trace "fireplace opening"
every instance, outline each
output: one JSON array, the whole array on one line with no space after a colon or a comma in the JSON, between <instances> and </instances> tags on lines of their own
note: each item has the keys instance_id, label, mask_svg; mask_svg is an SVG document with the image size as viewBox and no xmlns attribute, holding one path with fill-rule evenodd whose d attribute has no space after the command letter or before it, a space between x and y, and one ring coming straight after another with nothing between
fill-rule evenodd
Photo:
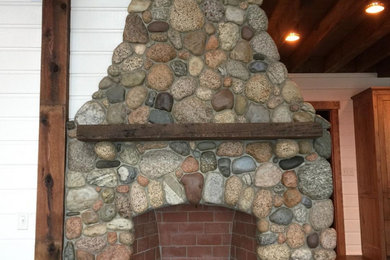
<instances>
[{"instance_id":1,"label":"fireplace opening","mask_svg":"<svg viewBox=\"0 0 390 260\"><path fill-rule=\"evenodd\" d=\"M177 205L150 211L133 218L135 234L135 241L133 245L133 260L165 260L194 259L233 260L256 260L256 218L248 214L219 206L191 205Z\"/></svg>"}]
</instances>

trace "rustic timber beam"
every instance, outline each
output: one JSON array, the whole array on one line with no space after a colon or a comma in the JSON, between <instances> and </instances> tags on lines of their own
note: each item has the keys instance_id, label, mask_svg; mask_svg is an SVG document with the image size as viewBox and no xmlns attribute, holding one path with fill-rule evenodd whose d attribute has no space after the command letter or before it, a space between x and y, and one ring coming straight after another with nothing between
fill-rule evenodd
<instances>
[{"instance_id":1,"label":"rustic timber beam","mask_svg":"<svg viewBox=\"0 0 390 260\"><path fill-rule=\"evenodd\" d=\"M390 12L387 8L380 16L372 18L372 20L364 22L348 35L345 38L342 42L338 44L327 58L325 62L324 68L324 72L330 73L335 72L342 68L368 48L374 44L389 33L390 33Z\"/></svg>"},{"instance_id":2,"label":"rustic timber beam","mask_svg":"<svg viewBox=\"0 0 390 260\"><path fill-rule=\"evenodd\" d=\"M381 39L378 43L375 44L366 51L356 58L354 62L356 65L356 72L364 72L388 57L390 57L390 34Z\"/></svg>"},{"instance_id":3,"label":"rustic timber beam","mask_svg":"<svg viewBox=\"0 0 390 260\"><path fill-rule=\"evenodd\" d=\"M42 36L41 69L40 110L39 145L37 197L35 246L35 259L44 260L50 259L55 260L62 259L63 245L64 191L64 181L66 146L66 123L68 116L69 49L70 29L70 18L71 0L43 0L42 7Z\"/></svg>"},{"instance_id":4,"label":"rustic timber beam","mask_svg":"<svg viewBox=\"0 0 390 260\"><path fill-rule=\"evenodd\" d=\"M207 123L203 124L160 124L138 125L79 125L77 128L77 140L88 142L109 141L146 141L169 140L259 140L263 139L316 138L322 136L322 129L320 124L316 123L254 123L220 124Z\"/></svg>"},{"instance_id":5,"label":"rustic timber beam","mask_svg":"<svg viewBox=\"0 0 390 260\"><path fill-rule=\"evenodd\" d=\"M334 6L318 25L316 30L314 28L310 35L307 36L302 39L302 43L300 44L298 49L291 55L287 62L287 66L290 72L296 72L299 68L302 65L309 59L319 45L325 41L332 33L334 31L346 20L350 17L354 16L356 11L361 11L365 5L365 1L345 0L338 0Z\"/></svg>"}]
</instances>

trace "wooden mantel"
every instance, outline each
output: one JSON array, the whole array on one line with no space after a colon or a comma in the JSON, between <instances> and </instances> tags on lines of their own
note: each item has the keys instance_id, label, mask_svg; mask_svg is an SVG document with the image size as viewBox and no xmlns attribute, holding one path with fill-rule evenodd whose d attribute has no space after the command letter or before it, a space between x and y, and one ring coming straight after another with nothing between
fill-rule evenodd
<instances>
[{"instance_id":1,"label":"wooden mantel","mask_svg":"<svg viewBox=\"0 0 390 260\"><path fill-rule=\"evenodd\" d=\"M322 136L322 126L318 123L237 123L225 124L206 123L202 124L157 124L135 125L79 125L77 128L77 140L88 142L109 141L146 141L169 140L253 140L286 139L305 139L316 138Z\"/></svg>"}]
</instances>

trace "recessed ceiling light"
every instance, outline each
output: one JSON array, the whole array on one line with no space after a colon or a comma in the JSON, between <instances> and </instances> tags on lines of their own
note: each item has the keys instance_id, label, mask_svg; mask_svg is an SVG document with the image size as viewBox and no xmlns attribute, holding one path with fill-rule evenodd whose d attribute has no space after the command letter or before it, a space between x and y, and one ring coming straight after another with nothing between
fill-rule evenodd
<instances>
[{"instance_id":1,"label":"recessed ceiling light","mask_svg":"<svg viewBox=\"0 0 390 260\"><path fill-rule=\"evenodd\" d=\"M300 34L299 34L295 32L291 32L286 36L285 40L288 42L295 42L299 40L300 38Z\"/></svg>"},{"instance_id":2,"label":"recessed ceiling light","mask_svg":"<svg viewBox=\"0 0 390 260\"><path fill-rule=\"evenodd\" d=\"M366 6L366 10L365 8L366 13L371 14L376 14L381 12L385 9L384 4L378 1L374 1L376 2L373 2Z\"/></svg>"}]
</instances>

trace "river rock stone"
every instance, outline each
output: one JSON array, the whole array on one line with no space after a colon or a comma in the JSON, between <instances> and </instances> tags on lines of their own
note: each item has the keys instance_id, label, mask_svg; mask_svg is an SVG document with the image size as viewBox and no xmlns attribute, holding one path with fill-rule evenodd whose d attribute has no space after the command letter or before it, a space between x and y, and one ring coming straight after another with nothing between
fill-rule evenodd
<instances>
[{"instance_id":1,"label":"river rock stone","mask_svg":"<svg viewBox=\"0 0 390 260\"><path fill-rule=\"evenodd\" d=\"M127 110L125 104L121 103L117 103L115 104L111 104L108 108L107 112L107 116L106 120L108 124L123 124L126 122Z\"/></svg>"},{"instance_id":2,"label":"river rock stone","mask_svg":"<svg viewBox=\"0 0 390 260\"><path fill-rule=\"evenodd\" d=\"M305 241L305 234L302 228L299 224L293 223L288 227L286 236L287 238L287 244L292 248L298 248L304 245Z\"/></svg>"},{"instance_id":3,"label":"river rock stone","mask_svg":"<svg viewBox=\"0 0 390 260\"><path fill-rule=\"evenodd\" d=\"M311 208L312 206L312 199L311 201L308 197L304 196L303 195L301 203L307 208Z\"/></svg>"},{"instance_id":4,"label":"river rock stone","mask_svg":"<svg viewBox=\"0 0 390 260\"><path fill-rule=\"evenodd\" d=\"M320 239L318 233L314 232L314 233L308 235L307 238L307 244L309 248L315 248L319 245L320 241Z\"/></svg>"},{"instance_id":5,"label":"river rock stone","mask_svg":"<svg viewBox=\"0 0 390 260\"><path fill-rule=\"evenodd\" d=\"M221 156L235 157L240 156L243 154L244 150L243 144L241 142L235 141L236 142L233 141L229 142L224 142L219 145L217 151L217 155L223 157Z\"/></svg>"},{"instance_id":6,"label":"river rock stone","mask_svg":"<svg viewBox=\"0 0 390 260\"><path fill-rule=\"evenodd\" d=\"M66 199L66 208L70 211L79 211L87 209L91 207L98 198L98 194L93 187L84 187L84 188L76 189L70 189L67 194Z\"/></svg>"},{"instance_id":7,"label":"river rock stone","mask_svg":"<svg viewBox=\"0 0 390 260\"><path fill-rule=\"evenodd\" d=\"M196 32L191 32L185 35L183 42L185 48L195 55L199 56L203 54L205 47L206 40L207 36L203 31L194 31Z\"/></svg>"},{"instance_id":8,"label":"river rock stone","mask_svg":"<svg viewBox=\"0 0 390 260\"><path fill-rule=\"evenodd\" d=\"M148 195L150 206L154 208L158 208L162 206L164 203L164 193L162 183L158 181L152 180L151 180L148 186L147 192L148 190Z\"/></svg>"},{"instance_id":9,"label":"river rock stone","mask_svg":"<svg viewBox=\"0 0 390 260\"><path fill-rule=\"evenodd\" d=\"M269 98L273 88L271 84L267 78L263 75L261 73L250 78L246 85L245 93L246 95L249 99L258 103L265 103Z\"/></svg>"},{"instance_id":10,"label":"river rock stone","mask_svg":"<svg viewBox=\"0 0 390 260\"><path fill-rule=\"evenodd\" d=\"M250 46L248 41L243 40L239 40L233 50L231 51L230 58L247 63L251 61L252 59L252 50Z\"/></svg>"},{"instance_id":11,"label":"river rock stone","mask_svg":"<svg viewBox=\"0 0 390 260\"><path fill-rule=\"evenodd\" d=\"M113 189L111 188L103 188L101 192L101 196L104 203L112 203L114 201L115 197L115 193Z\"/></svg>"},{"instance_id":12,"label":"river rock stone","mask_svg":"<svg viewBox=\"0 0 390 260\"><path fill-rule=\"evenodd\" d=\"M268 21L266 13L260 7L256 5L250 5L247 10L248 16L248 22L251 27L257 32L266 31L268 27Z\"/></svg>"},{"instance_id":13,"label":"river rock stone","mask_svg":"<svg viewBox=\"0 0 390 260\"><path fill-rule=\"evenodd\" d=\"M182 184L183 183L187 199L190 203L195 205L199 204L199 203L202 198L202 192L204 184L204 178L202 174L200 173L195 173L193 174L188 174L184 175L181 179Z\"/></svg>"},{"instance_id":14,"label":"river rock stone","mask_svg":"<svg viewBox=\"0 0 390 260\"><path fill-rule=\"evenodd\" d=\"M94 164L96 157L95 153L94 152L94 147L92 144L78 141L79 140L73 140L69 142L68 149L68 164L69 170L81 172L88 172L94 168Z\"/></svg>"},{"instance_id":15,"label":"river rock stone","mask_svg":"<svg viewBox=\"0 0 390 260\"><path fill-rule=\"evenodd\" d=\"M199 163L194 157L190 156L183 161L183 162L181 166L182 170L187 173L189 173L194 172L199 170Z\"/></svg>"},{"instance_id":16,"label":"river rock stone","mask_svg":"<svg viewBox=\"0 0 390 260\"><path fill-rule=\"evenodd\" d=\"M271 222L272 222L279 225L285 225L285 226L290 224L293 218L293 214L291 210L287 208L283 207L278 209L277 209L269 218Z\"/></svg>"},{"instance_id":17,"label":"river rock stone","mask_svg":"<svg viewBox=\"0 0 390 260\"><path fill-rule=\"evenodd\" d=\"M265 246L273 244L277 241L278 237L279 236L275 233L263 233L259 235L258 234L257 239L258 245L263 246Z\"/></svg>"},{"instance_id":18,"label":"river rock stone","mask_svg":"<svg viewBox=\"0 0 390 260\"><path fill-rule=\"evenodd\" d=\"M115 244L117 245L112 245L107 247L102 253L98 254L96 260L109 260L113 259L118 260L126 260L131 258L132 252L127 246L123 245Z\"/></svg>"},{"instance_id":19,"label":"river rock stone","mask_svg":"<svg viewBox=\"0 0 390 260\"><path fill-rule=\"evenodd\" d=\"M66 174L66 187L71 188L77 188L82 187L86 184L85 179L83 173L79 172L69 171Z\"/></svg>"},{"instance_id":20,"label":"river rock stone","mask_svg":"<svg viewBox=\"0 0 390 260\"><path fill-rule=\"evenodd\" d=\"M134 228L134 225L132 220L128 219L120 218L118 218L113 220L108 223L107 224L107 228L111 230L126 231L128 231Z\"/></svg>"},{"instance_id":21,"label":"river rock stone","mask_svg":"<svg viewBox=\"0 0 390 260\"><path fill-rule=\"evenodd\" d=\"M332 195L333 191L333 187L332 172L331 165L326 160L322 158L312 163L307 163L298 170L299 185L298 186L301 192L306 195L312 199L319 200L328 198Z\"/></svg>"},{"instance_id":22,"label":"river rock stone","mask_svg":"<svg viewBox=\"0 0 390 260\"><path fill-rule=\"evenodd\" d=\"M228 51L232 50L235 46L239 38L239 28L236 24L228 22L229 23L219 23L218 26L219 33L219 37L221 44L221 48L224 50Z\"/></svg>"},{"instance_id":23,"label":"river rock stone","mask_svg":"<svg viewBox=\"0 0 390 260\"><path fill-rule=\"evenodd\" d=\"M271 37L267 32L263 31L262 31L252 38L251 43L251 45L254 51L255 52L265 56L273 60L279 60L280 58L276 45Z\"/></svg>"},{"instance_id":24,"label":"river rock stone","mask_svg":"<svg viewBox=\"0 0 390 260\"><path fill-rule=\"evenodd\" d=\"M278 167L271 163L267 162L268 163L261 164L256 171L255 176L255 185L258 187L270 187L274 186L281 181L282 174L281 170Z\"/></svg>"},{"instance_id":25,"label":"river rock stone","mask_svg":"<svg viewBox=\"0 0 390 260\"><path fill-rule=\"evenodd\" d=\"M126 163L132 165L136 165L138 162L140 158L140 156L135 145L131 144L126 144L121 146L121 152L119 153L119 157L123 163Z\"/></svg>"},{"instance_id":26,"label":"river rock stone","mask_svg":"<svg viewBox=\"0 0 390 260\"><path fill-rule=\"evenodd\" d=\"M233 77L243 80L248 80L250 76L249 72L244 64L238 61L233 60L229 60L226 64L226 67L227 73Z\"/></svg>"},{"instance_id":27,"label":"river rock stone","mask_svg":"<svg viewBox=\"0 0 390 260\"><path fill-rule=\"evenodd\" d=\"M263 142L261 142L256 143L251 143L247 144L246 149L246 153L252 156L256 161L261 163L266 162L268 162L272 157L272 148L271 143Z\"/></svg>"},{"instance_id":28,"label":"river rock stone","mask_svg":"<svg viewBox=\"0 0 390 260\"><path fill-rule=\"evenodd\" d=\"M250 123L266 123L270 122L270 117L268 109L261 105L250 104L247 112L245 116Z\"/></svg>"},{"instance_id":29,"label":"river rock stone","mask_svg":"<svg viewBox=\"0 0 390 260\"><path fill-rule=\"evenodd\" d=\"M190 154L190 147L188 143L189 142L177 141L173 141L175 142L171 142L169 145L170 148L177 153L183 156L186 156Z\"/></svg>"},{"instance_id":30,"label":"river rock stone","mask_svg":"<svg viewBox=\"0 0 390 260\"><path fill-rule=\"evenodd\" d=\"M314 255L313 255L315 260L335 260L337 256L335 252L336 251L331 250L319 249L315 250L314 251Z\"/></svg>"},{"instance_id":31,"label":"river rock stone","mask_svg":"<svg viewBox=\"0 0 390 260\"><path fill-rule=\"evenodd\" d=\"M131 245L133 244L135 240L135 236L134 232L121 232L119 235L119 242L125 245Z\"/></svg>"},{"instance_id":32,"label":"river rock stone","mask_svg":"<svg viewBox=\"0 0 390 260\"><path fill-rule=\"evenodd\" d=\"M228 177L230 176L230 170L231 160L228 158L222 158L218 160L218 168L220 172L223 176Z\"/></svg>"},{"instance_id":33,"label":"river rock stone","mask_svg":"<svg viewBox=\"0 0 390 260\"><path fill-rule=\"evenodd\" d=\"M214 69L218 68L221 64L227 60L227 56L225 52L221 50L214 50L207 52L205 55L205 62L209 67Z\"/></svg>"},{"instance_id":34,"label":"river rock stone","mask_svg":"<svg viewBox=\"0 0 390 260\"><path fill-rule=\"evenodd\" d=\"M249 41L253 38L254 34L253 30L248 26L243 26L241 29L241 37L245 40Z\"/></svg>"},{"instance_id":35,"label":"river rock stone","mask_svg":"<svg viewBox=\"0 0 390 260\"><path fill-rule=\"evenodd\" d=\"M145 124L149 121L148 120L150 113L150 108L147 106L142 106L132 111L128 117L128 120L130 124Z\"/></svg>"},{"instance_id":36,"label":"river rock stone","mask_svg":"<svg viewBox=\"0 0 390 260\"><path fill-rule=\"evenodd\" d=\"M219 123L235 123L236 121L236 115L233 110L225 110L215 115L214 120L214 122L218 124Z\"/></svg>"},{"instance_id":37,"label":"river rock stone","mask_svg":"<svg viewBox=\"0 0 390 260\"><path fill-rule=\"evenodd\" d=\"M81 216L83 223L87 225L97 223L99 221L99 217L96 212L95 212L92 210L85 210L81 215Z\"/></svg>"},{"instance_id":38,"label":"river rock stone","mask_svg":"<svg viewBox=\"0 0 390 260\"><path fill-rule=\"evenodd\" d=\"M166 202L170 205L176 205L181 204L185 202L185 193L182 185L178 182L177 178L170 174L169 174L165 176L164 175L163 183L163 187L165 195Z\"/></svg>"},{"instance_id":39,"label":"river rock stone","mask_svg":"<svg viewBox=\"0 0 390 260\"><path fill-rule=\"evenodd\" d=\"M206 87L215 90L221 87L222 85L222 80L220 74L210 69L206 69L208 70L203 71L199 78L201 87Z\"/></svg>"},{"instance_id":40,"label":"river rock stone","mask_svg":"<svg viewBox=\"0 0 390 260\"><path fill-rule=\"evenodd\" d=\"M134 12L142 12L148 9L151 3L151 1L149 0L132 0L129 6L128 7L128 11L129 13Z\"/></svg>"},{"instance_id":41,"label":"river rock stone","mask_svg":"<svg viewBox=\"0 0 390 260\"><path fill-rule=\"evenodd\" d=\"M132 87L140 85L143 83L146 76L145 72L141 70L137 70L131 72L122 74L121 84L125 86L126 87Z\"/></svg>"},{"instance_id":42,"label":"river rock stone","mask_svg":"<svg viewBox=\"0 0 390 260\"><path fill-rule=\"evenodd\" d=\"M247 101L245 97L241 95L237 95L236 97L234 109L237 115L241 115L245 114L247 106Z\"/></svg>"},{"instance_id":43,"label":"river rock stone","mask_svg":"<svg viewBox=\"0 0 390 260\"><path fill-rule=\"evenodd\" d=\"M156 64L151 67L151 68L147 77L148 84L151 88L156 90L159 91L163 91L168 90L168 89L171 85L173 82L173 74L168 65L164 64Z\"/></svg>"},{"instance_id":44,"label":"river rock stone","mask_svg":"<svg viewBox=\"0 0 390 260\"><path fill-rule=\"evenodd\" d=\"M198 57L194 56L190 58L189 63L189 72L191 76L198 76L201 72L203 70L204 64L202 59Z\"/></svg>"},{"instance_id":45,"label":"river rock stone","mask_svg":"<svg viewBox=\"0 0 390 260\"><path fill-rule=\"evenodd\" d=\"M329 121L325 119L321 116L319 115L315 115L315 121L316 123L320 123L323 129L330 129L331 125Z\"/></svg>"},{"instance_id":46,"label":"river rock stone","mask_svg":"<svg viewBox=\"0 0 390 260\"><path fill-rule=\"evenodd\" d=\"M91 253L96 253L102 250L106 245L106 240L103 235L99 237L84 237L78 240L75 244L76 248L80 250L84 250Z\"/></svg>"},{"instance_id":47,"label":"river rock stone","mask_svg":"<svg viewBox=\"0 0 390 260\"><path fill-rule=\"evenodd\" d=\"M286 140L278 140L276 143L275 150L275 154L280 158L289 158L293 157L298 154L299 150L299 146L297 142L294 140L290 140L284 139Z\"/></svg>"},{"instance_id":48,"label":"river rock stone","mask_svg":"<svg viewBox=\"0 0 390 260\"><path fill-rule=\"evenodd\" d=\"M95 144L94 149L95 152L98 157L104 160L114 160L116 156L116 149L114 144L110 142L99 142Z\"/></svg>"},{"instance_id":49,"label":"river rock stone","mask_svg":"<svg viewBox=\"0 0 390 260\"><path fill-rule=\"evenodd\" d=\"M260 259L267 260L289 260L290 255L290 251L289 247L285 244L280 245L276 244L272 244L274 245L262 246L258 247L257 252L257 253L260 258Z\"/></svg>"},{"instance_id":50,"label":"river rock stone","mask_svg":"<svg viewBox=\"0 0 390 260\"><path fill-rule=\"evenodd\" d=\"M172 95L166 92L162 92L157 95L155 103L155 108L157 109L164 110L170 112L172 108L173 104L173 99Z\"/></svg>"},{"instance_id":51,"label":"river rock stone","mask_svg":"<svg viewBox=\"0 0 390 260\"><path fill-rule=\"evenodd\" d=\"M124 72L130 72L139 69L143 66L143 61L142 57L135 55L134 55L125 59L120 66L121 70Z\"/></svg>"},{"instance_id":52,"label":"river rock stone","mask_svg":"<svg viewBox=\"0 0 390 260\"><path fill-rule=\"evenodd\" d=\"M245 187L239 198L238 203L238 208L242 211L250 213L254 198L255 194L255 192L253 188L251 187L247 187L246 189Z\"/></svg>"},{"instance_id":53,"label":"river rock stone","mask_svg":"<svg viewBox=\"0 0 390 260\"><path fill-rule=\"evenodd\" d=\"M284 101L283 97L279 96L271 96L268 101L267 106L268 108L273 109L277 108L280 104L281 105ZM291 115L290 118L287 118L286 113L288 112L282 111L286 108L283 108L283 110L278 112L282 117L282 119L287 121L291 122ZM276 121L277 119L278 121L278 116L277 114L274 116ZM286 107L289 111L289 107L285 106L282 107ZM275 112L274 110L273 115ZM274 91L276 89L275 87ZM291 114L289 113L288 113L289 115Z\"/></svg>"},{"instance_id":54,"label":"river rock stone","mask_svg":"<svg viewBox=\"0 0 390 260\"><path fill-rule=\"evenodd\" d=\"M279 123L285 123L292 122L292 118L290 110L288 106L286 105L280 105L276 107L272 113L271 120L272 122ZM268 107L269 107L270 103L267 103ZM276 101L279 102L279 101L280 100Z\"/></svg>"},{"instance_id":55,"label":"river rock stone","mask_svg":"<svg viewBox=\"0 0 390 260\"><path fill-rule=\"evenodd\" d=\"M148 33L146 28L142 20L137 14L131 13L127 16L123 36L124 41L134 43L147 43L149 40Z\"/></svg>"},{"instance_id":56,"label":"river rock stone","mask_svg":"<svg viewBox=\"0 0 390 260\"><path fill-rule=\"evenodd\" d=\"M170 113L165 111L159 110L152 110L150 113L149 118L149 122L153 124L168 124L173 123L173 119Z\"/></svg>"},{"instance_id":57,"label":"river rock stone","mask_svg":"<svg viewBox=\"0 0 390 260\"><path fill-rule=\"evenodd\" d=\"M165 43L156 43L147 50L146 55L148 58L154 61L159 62L163 62L165 63L175 58L176 56L176 52L174 48L170 45Z\"/></svg>"},{"instance_id":58,"label":"river rock stone","mask_svg":"<svg viewBox=\"0 0 390 260\"><path fill-rule=\"evenodd\" d=\"M215 154L213 152L207 151L209 152L204 152L201 154L200 161L200 170L204 173L215 170L217 167L217 162Z\"/></svg>"},{"instance_id":59,"label":"river rock stone","mask_svg":"<svg viewBox=\"0 0 390 260\"><path fill-rule=\"evenodd\" d=\"M279 162L279 166L284 170L292 169L297 167L301 165L304 161L304 158L300 156L295 156L289 159L286 159L282 160Z\"/></svg>"},{"instance_id":60,"label":"river rock stone","mask_svg":"<svg viewBox=\"0 0 390 260\"><path fill-rule=\"evenodd\" d=\"M130 195L130 202L132 209L136 214L140 214L147 210L148 206L148 202L147 195L145 190L142 186L137 183L135 183L131 186Z\"/></svg>"},{"instance_id":61,"label":"river rock stone","mask_svg":"<svg viewBox=\"0 0 390 260\"><path fill-rule=\"evenodd\" d=\"M79 125L89 125L102 124L104 121L106 117L106 113L104 108L99 102L95 101L88 101L78 110L75 116L75 122Z\"/></svg>"},{"instance_id":62,"label":"river rock stone","mask_svg":"<svg viewBox=\"0 0 390 260\"><path fill-rule=\"evenodd\" d=\"M290 80L286 80L286 81L282 89L282 95L286 102L290 104L298 103L303 101L300 91L296 83Z\"/></svg>"},{"instance_id":63,"label":"river rock stone","mask_svg":"<svg viewBox=\"0 0 390 260\"><path fill-rule=\"evenodd\" d=\"M218 173L212 172L207 174L203 193L203 199L206 203L221 204L223 203L224 181L224 179L222 175Z\"/></svg>"},{"instance_id":64,"label":"river rock stone","mask_svg":"<svg viewBox=\"0 0 390 260\"><path fill-rule=\"evenodd\" d=\"M204 141L199 143L198 142L197 149L198 149L202 151L215 149L216 148L216 144L214 142Z\"/></svg>"},{"instance_id":65,"label":"river rock stone","mask_svg":"<svg viewBox=\"0 0 390 260\"><path fill-rule=\"evenodd\" d=\"M187 67L186 63L183 62L179 60L177 60L172 62L171 62L170 66L175 75L179 77L184 76L187 74Z\"/></svg>"},{"instance_id":66,"label":"river rock stone","mask_svg":"<svg viewBox=\"0 0 390 260\"><path fill-rule=\"evenodd\" d=\"M299 204L292 208L292 209L294 216L295 220L300 223L302 223L302 224L307 222L308 212L305 206L301 204Z\"/></svg>"},{"instance_id":67,"label":"river rock stone","mask_svg":"<svg viewBox=\"0 0 390 260\"><path fill-rule=\"evenodd\" d=\"M243 186L243 184L240 178L236 176L231 176L231 177L227 179L225 186L225 192L224 196L225 198L225 203L231 206L235 206L237 203L239 199Z\"/></svg>"},{"instance_id":68,"label":"river rock stone","mask_svg":"<svg viewBox=\"0 0 390 260\"><path fill-rule=\"evenodd\" d=\"M328 159L331 157L332 151L332 144L330 132L324 129L322 137L316 138L314 141L314 147L317 153L321 156L327 159Z\"/></svg>"},{"instance_id":69,"label":"river rock stone","mask_svg":"<svg viewBox=\"0 0 390 260\"><path fill-rule=\"evenodd\" d=\"M273 200L272 193L268 190L260 189L255 195L253 202L252 211L254 215L258 218L263 218L267 217L270 213L273 205Z\"/></svg>"},{"instance_id":70,"label":"river rock stone","mask_svg":"<svg viewBox=\"0 0 390 260\"><path fill-rule=\"evenodd\" d=\"M83 231L83 235L85 236L94 237L104 235L107 231L106 225L104 224L94 224L96 225L91 225L84 228Z\"/></svg>"},{"instance_id":71,"label":"river rock stone","mask_svg":"<svg viewBox=\"0 0 390 260\"><path fill-rule=\"evenodd\" d=\"M241 174L247 172L251 172L255 170L256 168L256 164L254 160L250 157L248 156L244 156L233 160L232 167L232 172L235 174Z\"/></svg>"},{"instance_id":72,"label":"river rock stone","mask_svg":"<svg viewBox=\"0 0 390 260\"><path fill-rule=\"evenodd\" d=\"M283 173L282 180L283 185L287 187L288 188L296 188L298 183L298 179L296 173L293 171L287 171Z\"/></svg>"},{"instance_id":73,"label":"river rock stone","mask_svg":"<svg viewBox=\"0 0 390 260\"><path fill-rule=\"evenodd\" d=\"M88 174L86 179L89 184L98 186L103 187L116 187L117 183L118 183L117 179L117 175L115 169L109 168L105 168L107 169L97 169L90 172Z\"/></svg>"},{"instance_id":74,"label":"river rock stone","mask_svg":"<svg viewBox=\"0 0 390 260\"><path fill-rule=\"evenodd\" d=\"M64 260L73 260L75 259L75 255L74 246L72 242L68 241L66 244L64 251Z\"/></svg>"},{"instance_id":75,"label":"river rock stone","mask_svg":"<svg viewBox=\"0 0 390 260\"><path fill-rule=\"evenodd\" d=\"M302 197L300 193L297 189L289 189L284 193L283 197L284 199L284 203L287 207L291 208L297 205L301 202Z\"/></svg>"},{"instance_id":76,"label":"river rock stone","mask_svg":"<svg viewBox=\"0 0 390 260\"><path fill-rule=\"evenodd\" d=\"M149 32L164 32L168 31L169 27L169 24L163 21L157 21L150 23L147 28Z\"/></svg>"},{"instance_id":77,"label":"river rock stone","mask_svg":"<svg viewBox=\"0 0 390 260\"><path fill-rule=\"evenodd\" d=\"M294 250L291 255L291 260L311 260L312 258L312 253L309 249L305 248L300 248L295 250Z\"/></svg>"},{"instance_id":78,"label":"river rock stone","mask_svg":"<svg viewBox=\"0 0 390 260\"><path fill-rule=\"evenodd\" d=\"M174 117L178 123L208 123L212 122L213 116L213 110L210 104L202 101L194 96L185 98L181 101L175 103L172 113Z\"/></svg>"},{"instance_id":79,"label":"river rock stone","mask_svg":"<svg viewBox=\"0 0 390 260\"><path fill-rule=\"evenodd\" d=\"M243 24L245 17L245 11L239 8L231 6L227 6L226 11L226 20L232 22L233 22L239 25Z\"/></svg>"},{"instance_id":80,"label":"river rock stone","mask_svg":"<svg viewBox=\"0 0 390 260\"><path fill-rule=\"evenodd\" d=\"M146 152L143 156L139 164L140 170L145 176L151 179L155 179L160 177L166 174L173 172L180 166L181 162L181 158L176 154L174 152L162 150L157 150L153 151Z\"/></svg>"},{"instance_id":81,"label":"river rock stone","mask_svg":"<svg viewBox=\"0 0 390 260\"><path fill-rule=\"evenodd\" d=\"M72 217L65 220L65 235L67 239L73 239L77 238L81 236L82 226L82 222L80 217Z\"/></svg>"},{"instance_id":82,"label":"river rock stone","mask_svg":"<svg viewBox=\"0 0 390 260\"><path fill-rule=\"evenodd\" d=\"M204 18L203 14L195 0L174 0L171 8L170 17L170 22L172 27L176 30L180 32L184 32L197 30L203 27L204 23Z\"/></svg>"},{"instance_id":83,"label":"river rock stone","mask_svg":"<svg viewBox=\"0 0 390 260\"><path fill-rule=\"evenodd\" d=\"M207 19L210 21L215 22L217 22L221 20L225 13L225 8L221 1L215 0L207 0L203 3L202 8L203 10Z\"/></svg>"},{"instance_id":84,"label":"river rock stone","mask_svg":"<svg viewBox=\"0 0 390 260\"><path fill-rule=\"evenodd\" d=\"M273 84L282 84L287 78L288 73L287 69L283 63L279 62L274 62L270 64L267 70L267 75L270 80Z\"/></svg>"},{"instance_id":85,"label":"river rock stone","mask_svg":"<svg viewBox=\"0 0 390 260\"><path fill-rule=\"evenodd\" d=\"M119 86L115 86L117 87L110 88L106 93L107 98L110 103L118 103L123 101L124 100L125 90L121 87Z\"/></svg>"},{"instance_id":86,"label":"river rock stone","mask_svg":"<svg viewBox=\"0 0 390 260\"><path fill-rule=\"evenodd\" d=\"M334 209L333 204L331 200L326 200L322 201L319 201L315 202L313 206L310 210L309 219L312 226L315 230L322 230L322 229L330 227L332 225L334 218Z\"/></svg>"},{"instance_id":87,"label":"river rock stone","mask_svg":"<svg viewBox=\"0 0 390 260\"><path fill-rule=\"evenodd\" d=\"M337 235L336 230L332 228L327 228L329 229L326 229L321 232L320 239L321 246L326 249L335 249L335 248L337 245Z\"/></svg>"},{"instance_id":88,"label":"river rock stone","mask_svg":"<svg viewBox=\"0 0 390 260\"><path fill-rule=\"evenodd\" d=\"M249 64L249 71L253 73L257 73L264 72L267 70L268 64L264 62L260 61L255 61Z\"/></svg>"},{"instance_id":89,"label":"river rock stone","mask_svg":"<svg viewBox=\"0 0 390 260\"><path fill-rule=\"evenodd\" d=\"M212 98L214 93L213 90L206 87L198 87L195 92L196 97L197 97L201 100L206 101L210 101Z\"/></svg>"},{"instance_id":90,"label":"river rock stone","mask_svg":"<svg viewBox=\"0 0 390 260\"><path fill-rule=\"evenodd\" d=\"M98 161L97 161L95 166L97 166L95 167L99 169L110 168L114 168L119 166L120 165L120 161L116 160L100 160Z\"/></svg>"},{"instance_id":91,"label":"river rock stone","mask_svg":"<svg viewBox=\"0 0 390 260\"><path fill-rule=\"evenodd\" d=\"M181 34L178 31L171 29L168 32L168 38L172 45L177 49L181 49L183 47L182 42Z\"/></svg>"},{"instance_id":92,"label":"river rock stone","mask_svg":"<svg viewBox=\"0 0 390 260\"><path fill-rule=\"evenodd\" d=\"M175 100L181 100L186 97L191 95L195 92L197 85L197 79L193 77L181 77L173 84L170 91Z\"/></svg>"}]
</instances>

